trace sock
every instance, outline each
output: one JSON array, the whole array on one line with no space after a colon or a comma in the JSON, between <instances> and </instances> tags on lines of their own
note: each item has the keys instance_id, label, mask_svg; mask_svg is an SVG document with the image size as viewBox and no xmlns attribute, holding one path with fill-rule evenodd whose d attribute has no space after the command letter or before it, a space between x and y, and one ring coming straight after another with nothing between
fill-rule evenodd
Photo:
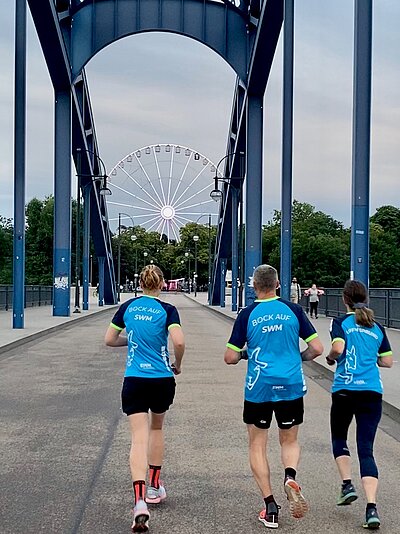
<instances>
[{"instance_id":1,"label":"sock","mask_svg":"<svg viewBox=\"0 0 400 534\"><path fill-rule=\"evenodd\" d=\"M344 479L342 485L343 488L349 484L351 484L351 479Z\"/></svg>"},{"instance_id":2,"label":"sock","mask_svg":"<svg viewBox=\"0 0 400 534\"><path fill-rule=\"evenodd\" d=\"M160 476L161 466L159 466L149 465L149 485L157 489L159 488L159 480Z\"/></svg>"},{"instance_id":3,"label":"sock","mask_svg":"<svg viewBox=\"0 0 400 534\"><path fill-rule=\"evenodd\" d=\"M268 508L268 504L272 502L275 502L275 500L272 494L270 495L265 498L264 499L265 504L266 508Z\"/></svg>"},{"instance_id":4,"label":"sock","mask_svg":"<svg viewBox=\"0 0 400 534\"><path fill-rule=\"evenodd\" d=\"M289 468L285 468L285 479L289 477L295 480L296 476L296 470L293 468L287 467Z\"/></svg>"},{"instance_id":5,"label":"sock","mask_svg":"<svg viewBox=\"0 0 400 534\"><path fill-rule=\"evenodd\" d=\"M133 481L133 487L135 504L140 500L144 500L145 494L145 481L143 480L136 480L138 481Z\"/></svg>"},{"instance_id":6,"label":"sock","mask_svg":"<svg viewBox=\"0 0 400 534\"><path fill-rule=\"evenodd\" d=\"M376 508L376 503L367 503L366 508L367 512L369 509L373 509Z\"/></svg>"}]
</instances>

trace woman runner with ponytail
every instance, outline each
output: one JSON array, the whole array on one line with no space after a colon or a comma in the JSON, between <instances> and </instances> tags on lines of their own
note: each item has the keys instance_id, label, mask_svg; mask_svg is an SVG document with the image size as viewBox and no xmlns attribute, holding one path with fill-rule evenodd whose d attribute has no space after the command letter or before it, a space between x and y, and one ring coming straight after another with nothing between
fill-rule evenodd
<instances>
[{"instance_id":1,"label":"woman runner with ponytail","mask_svg":"<svg viewBox=\"0 0 400 534\"><path fill-rule=\"evenodd\" d=\"M122 391L122 410L127 414L131 432L130 466L133 484L134 500L132 532L147 532L150 515L146 503L158 504L166 498L165 488L160 480L160 474L164 452L163 425L165 414L173 402L175 391L175 375L180 374L185 345L178 312L175 307L158 299L165 281L162 272L156 265L147 265L141 273L140 279L143 295L129 300L119 307L105 335L105 344L114 347L128 346L125 376ZM168 334L170 334L174 349L175 361L171 365L168 350ZM146 478L148 468L149 485L146 493ZM120 335L125 328L127 336Z\"/></svg>"},{"instance_id":2,"label":"woman runner with ponytail","mask_svg":"<svg viewBox=\"0 0 400 534\"><path fill-rule=\"evenodd\" d=\"M383 326L374 320L373 311L367 307L368 291L362 282L350 280L344 285L343 299L348 314L332 320L331 329L332 347L326 359L329 365L337 364L332 390L331 425L332 449L342 481L342 485L337 505L348 505L359 497L351 480L351 467L350 454L347 444L348 430L354 415L356 423L356 438L361 478L367 501L366 518L363 527L369 529L377 529L381 526L376 505L376 497L378 485L378 471L373 454L374 440L382 412L382 398L383 390L379 367L392 367L392 351Z\"/></svg>"}]
</instances>

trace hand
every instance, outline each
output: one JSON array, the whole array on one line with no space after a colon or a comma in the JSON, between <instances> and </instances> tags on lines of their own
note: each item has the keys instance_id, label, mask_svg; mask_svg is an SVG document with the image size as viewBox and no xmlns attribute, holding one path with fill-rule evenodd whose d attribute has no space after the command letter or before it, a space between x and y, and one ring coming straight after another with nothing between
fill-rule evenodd
<instances>
[{"instance_id":1,"label":"hand","mask_svg":"<svg viewBox=\"0 0 400 534\"><path fill-rule=\"evenodd\" d=\"M336 360L333 360L328 357L330 356L326 356L326 361L328 365L333 366L336 362Z\"/></svg>"},{"instance_id":2,"label":"hand","mask_svg":"<svg viewBox=\"0 0 400 534\"><path fill-rule=\"evenodd\" d=\"M176 364L176 360L175 362L171 364L171 368L174 375L178 375L181 374L181 367Z\"/></svg>"}]
</instances>

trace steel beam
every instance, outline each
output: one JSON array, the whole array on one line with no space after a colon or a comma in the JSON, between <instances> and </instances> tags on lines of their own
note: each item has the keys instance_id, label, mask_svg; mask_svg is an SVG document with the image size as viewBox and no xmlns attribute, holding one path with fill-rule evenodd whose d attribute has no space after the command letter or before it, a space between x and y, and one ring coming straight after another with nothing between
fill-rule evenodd
<instances>
[{"instance_id":1,"label":"steel beam","mask_svg":"<svg viewBox=\"0 0 400 534\"><path fill-rule=\"evenodd\" d=\"M354 43L353 109L352 188L351 244L351 277L360 280L368 287L369 283L369 222L370 200L370 133L371 111L371 76L372 54L372 0L355 0Z\"/></svg>"},{"instance_id":2,"label":"steel beam","mask_svg":"<svg viewBox=\"0 0 400 534\"><path fill-rule=\"evenodd\" d=\"M281 198L281 241L280 272L281 296L285 299L290 300L291 271L292 253L292 163L293 141L293 81L294 59L294 0L285 0L284 23L283 79L283 114L282 137L282 175Z\"/></svg>"},{"instance_id":3,"label":"steel beam","mask_svg":"<svg viewBox=\"0 0 400 534\"><path fill-rule=\"evenodd\" d=\"M262 192L263 146L263 97L249 95L248 99L247 122L247 148L246 153L247 159L246 182L246 216L245 243L245 302L246 306L253 302L255 295L252 285L253 275L254 270L262 261Z\"/></svg>"},{"instance_id":4,"label":"steel beam","mask_svg":"<svg viewBox=\"0 0 400 534\"><path fill-rule=\"evenodd\" d=\"M53 298L53 316L70 316L71 257L71 95L69 89L64 91L56 90L55 95L55 135L54 164L54 250L53 271L54 275Z\"/></svg>"},{"instance_id":5,"label":"steel beam","mask_svg":"<svg viewBox=\"0 0 400 534\"><path fill-rule=\"evenodd\" d=\"M82 264L83 270L83 310L89 310L89 289L90 277L89 264L90 242L90 204L91 190L92 184L88 184L83 188L84 208L84 213L83 218L84 222L83 229L83 260Z\"/></svg>"},{"instance_id":6,"label":"steel beam","mask_svg":"<svg viewBox=\"0 0 400 534\"><path fill-rule=\"evenodd\" d=\"M15 64L14 103L14 219L13 246L13 328L20 329L24 328L25 282L25 185L26 171L25 167L26 147L26 0L16 0L15 23Z\"/></svg>"},{"instance_id":7,"label":"steel beam","mask_svg":"<svg viewBox=\"0 0 400 534\"><path fill-rule=\"evenodd\" d=\"M231 187L232 193L232 267L232 286L231 293L232 297L231 310L236 312L238 308L238 282L237 284L238 276L238 244L239 246L238 237L238 204L239 190L235 187Z\"/></svg>"}]
</instances>

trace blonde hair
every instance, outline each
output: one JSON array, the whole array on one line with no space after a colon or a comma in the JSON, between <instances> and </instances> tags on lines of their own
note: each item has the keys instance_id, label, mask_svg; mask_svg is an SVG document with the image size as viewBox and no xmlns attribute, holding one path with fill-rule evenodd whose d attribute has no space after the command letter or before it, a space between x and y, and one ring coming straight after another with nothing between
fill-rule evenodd
<instances>
[{"instance_id":1,"label":"blonde hair","mask_svg":"<svg viewBox=\"0 0 400 534\"><path fill-rule=\"evenodd\" d=\"M353 280L348 280L344 286L343 295L343 300L355 313L356 323L361 326L372 327L374 323L374 312L367 306L368 292L366 286L361 281Z\"/></svg>"},{"instance_id":2,"label":"blonde hair","mask_svg":"<svg viewBox=\"0 0 400 534\"><path fill-rule=\"evenodd\" d=\"M144 267L140 275L140 283L142 288L151 291L157 290L161 288L164 281L164 277L162 271L158 266L152 264Z\"/></svg>"}]
</instances>

